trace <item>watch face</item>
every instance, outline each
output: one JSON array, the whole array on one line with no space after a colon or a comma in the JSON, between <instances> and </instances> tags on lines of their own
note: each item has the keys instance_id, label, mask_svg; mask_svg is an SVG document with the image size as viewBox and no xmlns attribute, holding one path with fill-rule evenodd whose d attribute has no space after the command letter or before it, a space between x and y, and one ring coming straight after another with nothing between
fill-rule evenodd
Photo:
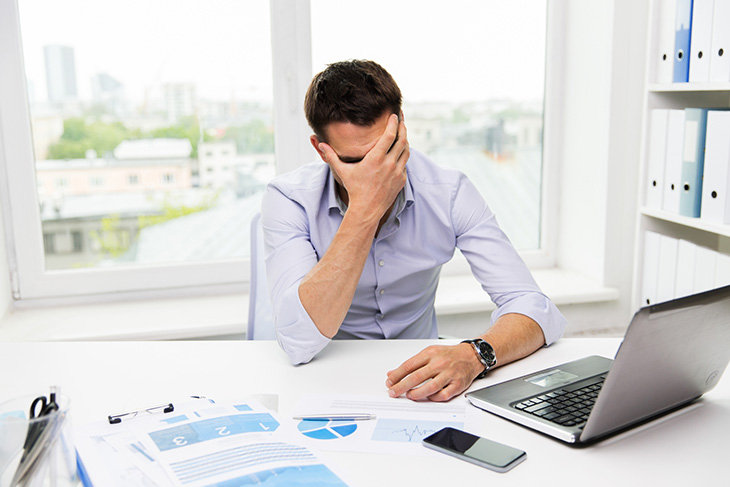
<instances>
[{"instance_id":1,"label":"watch face","mask_svg":"<svg viewBox=\"0 0 730 487\"><path fill-rule=\"evenodd\" d=\"M478 344L480 352L480 355L486 359L488 364L491 365L494 360L494 353L492 347L488 343L484 341L480 341Z\"/></svg>"}]
</instances>

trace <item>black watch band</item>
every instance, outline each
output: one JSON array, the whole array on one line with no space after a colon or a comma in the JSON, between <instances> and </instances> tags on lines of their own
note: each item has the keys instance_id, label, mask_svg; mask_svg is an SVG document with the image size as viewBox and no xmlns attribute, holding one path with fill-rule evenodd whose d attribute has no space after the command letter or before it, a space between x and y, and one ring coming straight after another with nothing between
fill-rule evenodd
<instances>
[{"instance_id":1,"label":"black watch band","mask_svg":"<svg viewBox=\"0 0 730 487\"><path fill-rule=\"evenodd\" d=\"M474 379L480 379L486 376L488 372L496 363L496 356L493 347L482 339L479 338L475 339L465 340L460 343L470 343L473 347L479 359L484 366L484 370Z\"/></svg>"}]
</instances>

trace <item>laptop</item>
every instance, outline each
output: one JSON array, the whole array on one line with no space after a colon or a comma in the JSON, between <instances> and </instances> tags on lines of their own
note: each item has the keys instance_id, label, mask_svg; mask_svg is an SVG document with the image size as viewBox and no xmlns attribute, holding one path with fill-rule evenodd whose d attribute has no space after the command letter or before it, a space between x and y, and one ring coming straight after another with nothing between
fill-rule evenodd
<instances>
[{"instance_id":1,"label":"laptop","mask_svg":"<svg viewBox=\"0 0 730 487\"><path fill-rule=\"evenodd\" d=\"M566 442L576 444L593 442L641 423L692 402L717 384L730 359L730 286L641 308L634 316L614 360L598 356L590 356L467 393L466 397L475 406Z\"/></svg>"}]
</instances>

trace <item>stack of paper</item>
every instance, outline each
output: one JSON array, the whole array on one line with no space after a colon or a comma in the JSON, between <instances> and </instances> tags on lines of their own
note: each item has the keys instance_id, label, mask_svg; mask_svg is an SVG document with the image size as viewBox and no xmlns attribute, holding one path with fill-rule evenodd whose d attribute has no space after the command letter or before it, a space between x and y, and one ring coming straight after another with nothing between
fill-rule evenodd
<instances>
[{"instance_id":1,"label":"stack of paper","mask_svg":"<svg viewBox=\"0 0 730 487\"><path fill-rule=\"evenodd\" d=\"M336 475L306 446L289 441L280 431L281 422L276 413L251 400L240 404L222 405L198 400L175 406L175 411L167 414L147 414L116 424L92 424L76 429L76 443L80 461L86 472L85 485L110 486L184 486L190 487L260 485L274 486L305 485L346 486L344 482Z\"/></svg>"}]
</instances>

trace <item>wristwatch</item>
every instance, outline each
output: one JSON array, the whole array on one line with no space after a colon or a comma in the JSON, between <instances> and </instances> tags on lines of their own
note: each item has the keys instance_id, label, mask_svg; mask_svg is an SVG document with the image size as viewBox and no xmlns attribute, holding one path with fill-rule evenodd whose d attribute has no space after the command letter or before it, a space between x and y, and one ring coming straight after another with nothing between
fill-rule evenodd
<instances>
[{"instance_id":1,"label":"wristwatch","mask_svg":"<svg viewBox=\"0 0 730 487\"><path fill-rule=\"evenodd\" d=\"M487 372L496 364L496 356L493 347L482 339L479 338L475 339L465 340L460 343L471 343L479 359L484 366L484 370L474 379L480 379L486 376Z\"/></svg>"}]
</instances>

